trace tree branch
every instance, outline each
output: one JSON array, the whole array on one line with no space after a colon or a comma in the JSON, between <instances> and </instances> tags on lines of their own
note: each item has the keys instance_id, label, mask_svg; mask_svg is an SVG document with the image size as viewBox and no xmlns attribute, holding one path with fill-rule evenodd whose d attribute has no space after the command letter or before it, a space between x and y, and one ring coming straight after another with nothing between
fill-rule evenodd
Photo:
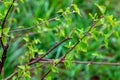
<instances>
[{"instance_id":1,"label":"tree branch","mask_svg":"<svg viewBox=\"0 0 120 80\"><path fill-rule=\"evenodd\" d=\"M8 9L7 13L6 14L2 23L2 29L3 29L6 22L7 17L12 7L15 0L13 0L12 3Z\"/></svg>"},{"instance_id":2,"label":"tree branch","mask_svg":"<svg viewBox=\"0 0 120 80\"><path fill-rule=\"evenodd\" d=\"M52 47L43 55L39 58L36 59L29 63L27 64L29 65L33 64L37 62L43 58L47 55L57 47L64 42L72 38L70 38L70 37L74 31L76 29L73 29L68 35L68 36L63 39L63 40L58 43L57 43Z\"/></svg>"},{"instance_id":3,"label":"tree branch","mask_svg":"<svg viewBox=\"0 0 120 80\"><path fill-rule=\"evenodd\" d=\"M95 27L97 21L93 21L93 23L90 27L88 31L84 33L86 34L82 35L84 36L80 38L74 45L75 46L73 46L68 50L64 56L60 58L59 62L54 65L56 66L63 61L68 54L77 46L80 42L81 41L85 38L92 29L93 28ZM51 69L49 69L47 73L46 73L42 76L41 80L44 80L47 75L51 72ZM100 20L102 18L101 16Z\"/></svg>"},{"instance_id":4,"label":"tree branch","mask_svg":"<svg viewBox=\"0 0 120 80\"><path fill-rule=\"evenodd\" d=\"M8 9L8 10L3 20L2 25L2 32L0 38L0 42L2 46L3 50L2 57L0 63L0 74L4 65L4 63L6 59L8 49L10 40L10 38L8 38L7 43L8 44L4 45L2 40L3 34L4 25L5 25L7 17L12 7L15 0L13 0L12 3Z\"/></svg>"},{"instance_id":5,"label":"tree branch","mask_svg":"<svg viewBox=\"0 0 120 80\"><path fill-rule=\"evenodd\" d=\"M58 43L57 43L52 47L43 55L39 58L36 59L29 63L27 64L30 65L31 65L37 62L47 55L57 47L64 42L70 39L71 38L67 37L65 38L61 41Z\"/></svg>"},{"instance_id":6,"label":"tree branch","mask_svg":"<svg viewBox=\"0 0 120 80\"><path fill-rule=\"evenodd\" d=\"M26 28L16 29L9 31L12 32L16 32L28 30L32 29L36 27L36 25L31 26L33 27ZM52 18L51 18L47 20L48 22L53 21L60 17L64 16L64 14L62 14L56 17ZM45 21L42 22L37 25L45 24L47 22ZM72 14L76 12L70 12L72 13L68 13L68 14Z\"/></svg>"},{"instance_id":7,"label":"tree branch","mask_svg":"<svg viewBox=\"0 0 120 80\"><path fill-rule=\"evenodd\" d=\"M116 66L120 66L120 63L118 62L96 62L92 61L94 62L88 61L80 61L72 60L72 63L81 64L90 64L101 65L105 65ZM38 62L45 63L53 63L54 61L54 59L43 59L40 61ZM64 60L63 60L59 63L64 63L66 59Z\"/></svg>"}]
</instances>

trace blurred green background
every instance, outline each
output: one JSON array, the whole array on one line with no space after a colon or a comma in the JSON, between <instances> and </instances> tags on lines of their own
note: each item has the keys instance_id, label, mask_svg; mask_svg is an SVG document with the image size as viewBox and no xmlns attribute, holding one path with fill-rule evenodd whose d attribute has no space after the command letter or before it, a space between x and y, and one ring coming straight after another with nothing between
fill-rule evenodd
<instances>
[{"instance_id":1,"label":"blurred green background","mask_svg":"<svg viewBox=\"0 0 120 80\"><path fill-rule=\"evenodd\" d=\"M24 2L17 0L17 2L8 17L13 17L12 18L12 23L10 18L8 20L6 24L6 26L11 26L11 28L9 34L14 37L11 41L8 53L7 54L7 59L5 63L5 77L6 77L12 73L16 68L17 70L17 65L20 64L20 59L23 59L23 63L25 58L26 57L22 57L30 50L26 48L26 45L30 43L27 42L26 44L24 36L25 37L29 38L29 42L31 42L38 39L40 42L32 47L34 50L34 48L39 50L39 54L41 55L41 53L45 52L51 47L58 41L61 41L69 32L75 28L85 28L85 29L92 24L92 20L89 15L89 13L95 14L96 13L100 14L99 13L98 9L95 5L95 3L106 6L106 15L109 14L114 16L119 22L120 18L120 15L119 17L120 11L120 4L119 0L24 0ZM97 65L90 65L88 68L88 65L80 64L73 64L70 69L66 69L63 65L59 65L59 73L55 73L49 74L53 76L52 80L120 80L120 75L119 77L120 71L120 66ZM98 40L92 39L88 45L87 50L87 52L82 51L78 51L78 56L74 58L76 59L74 60L85 61L89 61L93 59L94 58L93 53L97 52L101 53L103 57L101 58L96 58L95 61L99 61L100 62L104 61L109 62L119 62L120 60L120 37L117 37L113 34L109 39L108 37L108 42L109 48L102 47L101 44L103 44L103 37L100 36ZM65 18L61 17L60 16L60 20L56 21L52 21L48 23L40 25L34 28L27 30L15 32L11 31L14 30L22 28L28 28L34 25L37 23L42 22L38 19L42 18L43 20L47 20L51 18L53 18L61 14L56 12L61 9L63 9L64 10L72 4L70 3L73 3L77 5L80 10L82 17L81 17L76 14L70 14L68 18L70 18L70 20L65 20ZM60 57L61 56L68 50L64 45L68 44L68 42L65 42L57 48L50 53L52 54L47 55L47 58L55 59ZM39 80L40 76L50 67L43 69L42 68L38 71L35 72L38 74L33 74L31 80ZM5 10L7 10L7 7L1 0L0 5L0 14L4 14ZM59 28L63 30L65 32L61 33L63 35L58 35L59 29ZM116 29L119 33L120 36L120 26L117 26ZM76 53L76 49L70 53L72 54ZM73 39L72 42L74 42L78 39ZM0 48L0 53L2 53L2 48Z\"/></svg>"}]
</instances>

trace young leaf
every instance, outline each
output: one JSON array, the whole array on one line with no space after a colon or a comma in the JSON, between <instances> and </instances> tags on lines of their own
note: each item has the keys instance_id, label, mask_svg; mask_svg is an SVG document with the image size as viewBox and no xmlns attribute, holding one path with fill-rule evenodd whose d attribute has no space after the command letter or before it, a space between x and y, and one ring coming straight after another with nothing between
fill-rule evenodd
<instances>
[{"instance_id":1,"label":"young leaf","mask_svg":"<svg viewBox=\"0 0 120 80\"><path fill-rule=\"evenodd\" d=\"M25 71L23 75L25 80L30 80L31 76L30 78L30 71L26 71L26 73Z\"/></svg>"},{"instance_id":2,"label":"young leaf","mask_svg":"<svg viewBox=\"0 0 120 80\"><path fill-rule=\"evenodd\" d=\"M71 68L72 62L72 60L65 60L64 64L66 68L69 68L67 69Z\"/></svg>"},{"instance_id":3,"label":"young leaf","mask_svg":"<svg viewBox=\"0 0 120 80\"><path fill-rule=\"evenodd\" d=\"M22 66L19 66L17 67L23 70L25 70L25 66L21 65Z\"/></svg>"},{"instance_id":4,"label":"young leaf","mask_svg":"<svg viewBox=\"0 0 120 80\"><path fill-rule=\"evenodd\" d=\"M52 68L52 72L57 72L58 74L58 68L56 66L52 66L51 70Z\"/></svg>"},{"instance_id":5,"label":"young leaf","mask_svg":"<svg viewBox=\"0 0 120 80\"><path fill-rule=\"evenodd\" d=\"M7 44L7 40L6 37L2 37L2 41L5 46Z\"/></svg>"},{"instance_id":6,"label":"young leaf","mask_svg":"<svg viewBox=\"0 0 120 80\"><path fill-rule=\"evenodd\" d=\"M4 28L3 30L3 34L7 36L10 29L9 26L8 28Z\"/></svg>"},{"instance_id":7,"label":"young leaf","mask_svg":"<svg viewBox=\"0 0 120 80\"><path fill-rule=\"evenodd\" d=\"M76 13L81 16L78 6L76 4L72 4L73 7Z\"/></svg>"},{"instance_id":8,"label":"young leaf","mask_svg":"<svg viewBox=\"0 0 120 80\"><path fill-rule=\"evenodd\" d=\"M106 10L106 7L102 5L96 4L95 4L99 9L102 14L104 14Z\"/></svg>"},{"instance_id":9,"label":"young leaf","mask_svg":"<svg viewBox=\"0 0 120 80\"><path fill-rule=\"evenodd\" d=\"M81 50L85 52L87 51L87 43L83 41L81 41L79 47L80 45Z\"/></svg>"},{"instance_id":10,"label":"young leaf","mask_svg":"<svg viewBox=\"0 0 120 80\"><path fill-rule=\"evenodd\" d=\"M58 13L63 13L64 12L63 9L61 9L56 12Z\"/></svg>"}]
</instances>

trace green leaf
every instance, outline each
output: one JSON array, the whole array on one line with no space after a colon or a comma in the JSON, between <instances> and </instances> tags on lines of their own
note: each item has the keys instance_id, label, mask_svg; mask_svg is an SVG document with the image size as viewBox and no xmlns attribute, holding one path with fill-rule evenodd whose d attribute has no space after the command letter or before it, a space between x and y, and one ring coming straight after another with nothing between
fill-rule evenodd
<instances>
[{"instance_id":1,"label":"green leaf","mask_svg":"<svg viewBox=\"0 0 120 80\"><path fill-rule=\"evenodd\" d=\"M41 43L39 39L34 38L33 43L37 44L40 43Z\"/></svg>"},{"instance_id":2,"label":"green leaf","mask_svg":"<svg viewBox=\"0 0 120 80\"><path fill-rule=\"evenodd\" d=\"M52 76L51 75L47 75L49 76L46 76L45 80L52 80Z\"/></svg>"},{"instance_id":3,"label":"green leaf","mask_svg":"<svg viewBox=\"0 0 120 80\"><path fill-rule=\"evenodd\" d=\"M65 67L69 69L70 67L71 69L72 61L73 60L70 60L66 59L64 62Z\"/></svg>"},{"instance_id":4,"label":"green leaf","mask_svg":"<svg viewBox=\"0 0 120 80\"><path fill-rule=\"evenodd\" d=\"M64 12L63 9L61 9L56 12L58 13L63 13Z\"/></svg>"},{"instance_id":5,"label":"green leaf","mask_svg":"<svg viewBox=\"0 0 120 80\"><path fill-rule=\"evenodd\" d=\"M116 31L114 32L116 37L119 38L120 36L119 37L119 32Z\"/></svg>"},{"instance_id":6,"label":"green leaf","mask_svg":"<svg viewBox=\"0 0 120 80\"><path fill-rule=\"evenodd\" d=\"M18 6L16 9L19 14L20 12L20 8Z\"/></svg>"},{"instance_id":7,"label":"green leaf","mask_svg":"<svg viewBox=\"0 0 120 80\"><path fill-rule=\"evenodd\" d=\"M6 36L8 36L8 33L10 29L8 26L8 28L4 28L3 30L3 34Z\"/></svg>"},{"instance_id":8,"label":"green leaf","mask_svg":"<svg viewBox=\"0 0 120 80\"><path fill-rule=\"evenodd\" d=\"M38 18L39 21L45 21L41 18Z\"/></svg>"},{"instance_id":9,"label":"green leaf","mask_svg":"<svg viewBox=\"0 0 120 80\"><path fill-rule=\"evenodd\" d=\"M55 59L54 62L56 65L59 61L59 59Z\"/></svg>"},{"instance_id":10,"label":"green leaf","mask_svg":"<svg viewBox=\"0 0 120 80\"><path fill-rule=\"evenodd\" d=\"M3 46L4 45L8 44L7 43L7 38L6 37L2 37Z\"/></svg>"},{"instance_id":11,"label":"green leaf","mask_svg":"<svg viewBox=\"0 0 120 80\"><path fill-rule=\"evenodd\" d=\"M102 14L104 14L106 10L106 7L102 5L96 4L95 4L99 9Z\"/></svg>"},{"instance_id":12,"label":"green leaf","mask_svg":"<svg viewBox=\"0 0 120 80\"><path fill-rule=\"evenodd\" d=\"M98 22L97 20L96 26L98 26L102 24L104 24L105 19L104 18L100 19Z\"/></svg>"},{"instance_id":13,"label":"green leaf","mask_svg":"<svg viewBox=\"0 0 120 80\"><path fill-rule=\"evenodd\" d=\"M117 20L113 18L113 15L107 15L106 18L108 22L112 25L113 28L115 26L119 23L116 21Z\"/></svg>"},{"instance_id":14,"label":"green leaf","mask_svg":"<svg viewBox=\"0 0 120 80\"><path fill-rule=\"evenodd\" d=\"M45 22L46 26L49 26L49 22L46 20Z\"/></svg>"},{"instance_id":15,"label":"green leaf","mask_svg":"<svg viewBox=\"0 0 120 80\"><path fill-rule=\"evenodd\" d=\"M85 52L87 51L87 43L83 41L81 41L79 45L81 50Z\"/></svg>"},{"instance_id":16,"label":"green leaf","mask_svg":"<svg viewBox=\"0 0 120 80\"><path fill-rule=\"evenodd\" d=\"M19 69L25 70L25 66L21 65L22 66L18 66Z\"/></svg>"},{"instance_id":17,"label":"green leaf","mask_svg":"<svg viewBox=\"0 0 120 80\"><path fill-rule=\"evenodd\" d=\"M3 17L3 16L0 12L0 19L4 18Z\"/></svg>"},{"instance_id":18,"label":"green leaf","mask_svg":"<svg viewBox=\"0 0 120 80\"><path fill-rule=\"evenodd\" d=\"M63 29L62 31L61 29L60 34L62 37L65 37L65 33Z\"/></svg>"},{"instance_id":19,"label":"green leaf","mask_svg":"<svg viewBox=\"0 0 120 80\"><path fill-rule=\"evenodd\" d=\"M81 29L76 29L79 31L78 34L80 38L83 36L84 32L83 28Z\"/></svg>"},{"instance_id":20,"label":"green leaf","mask_svg":"<svg viewBox=\"0 0 120 80\"><path fill-rule=\"evenodd\" d=\"M103 55L97 52L95 52L91 55L98 57L99 58L103 58Z\"/></svg>"},{"instance_id":21,"label":"green leaf","mask_svg":"<svg viewBox=\"0 0 120 80\"><path fill-rule=\"evenodd\" d=\"M52 68L52 72L57 72L58 74L58 68L56 66L52 66L51 70Z\"/></svg>"},{"instance_id":22,"label":"green leaf","mask_svg":"<svg viewBox=\"0 0 120 80\"><path fill-rule=\"evenodd\" d=\"M9 7L11 3L12 2L6 1L4 1L4 5L7 7Z\"/></svg>"},{"instance_id":23,"label":"green leaf","mask_svg":"<svg viewBox=\"0 0 120 80\"><path fill-rule=\"evenodd\" d=\"M76 13L81 16L78 6L76 4L72 4L73 7Z\"/></svg>"},{"instance_id":24,"label":"green leaf","mask_svg":"<svg viewBox=\"0 0 120 80\"><path fill-rule=\"evenodd\" d=\"M18 71L18 77L22 76L23 71L20 69Z\"/></svg>"},{"instance_id":25,"label":"green leaf","mask_svg":"<svg viewBox=\"0 0 120 80\"><path fill-rule=\"evenodd\" d=\"M26 71L26 73L25 71L23 75L25 80L30 80L31 76L30 78L30 71Z\"/></svg>"},{"instance_id":26,"label":"green leaf","mask_svg":"<svg viewBox=\"0 0 120 80\"><path fill-rule=\"evenodd\" d=\"M14 6L18 6L18 3L16 2L13 3Z\"/></svg>"},{"instance_id":27,"label":"green leaf","mask_svg":"<svg viewBox=\"0 0 120 80\"><path fill-rule=\"evenodd\" d=\"M24 41L29 42L29 38L28 37L24 37L23 40L26 40Z\"/></svg>"},{"instance_id":28,"label":"green leaf","mask_svg":"<svg viewBox=\"0 0 120 80\"><path fill-rule=\"evenodd\" d=\"M22 64L24 59L26 58L24 56L20 56L19 60L20 64Z\"/></svg>"},{"instance_id":29,"label":"green leaf","mask_svg":"<svg viewBox=\"0 0 120 80\"><path fill-rule=\"evenodd\" d=\"M108 47L108 39L109 35L105 34L104 37L105 37L104 42L106 44L104 44L107 49Z\"/></svg>"},{"instance_id":30,"label":"green leaf","mask_svg":"<svg viewBox=\"0 0 120 80\"><path fill-rule=\"evenodd\" d=\"M24 0L20 0L21 3L24 3Z\"/></svg>"},{"instance_id":31,"label":"green leaf","mask_svg":"<svg viewBox=\"0 0 120 80\"><path fill-rule=\"evenodd\" d=\"M93 15L90 13L89 12L89 16L94 20L95 19Z\"/></svg>"},{"instance_id":32,"label":"green leaf","mask_svg":"<svg viewBox=\"0 0 120 80\"><path fill-rule=\"evenodd\" d=\"M64 12L69 13L70 13L70 8L69 7L65 9L67 10Z\"/></svg>"}]
</instances>

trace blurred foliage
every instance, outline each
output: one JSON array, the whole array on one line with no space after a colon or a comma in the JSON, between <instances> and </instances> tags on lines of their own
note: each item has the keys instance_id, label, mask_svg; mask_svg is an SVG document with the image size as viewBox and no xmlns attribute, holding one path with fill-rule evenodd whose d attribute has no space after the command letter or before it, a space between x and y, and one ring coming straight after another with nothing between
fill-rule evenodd
<instances>
[{"instance_id":1,"label":"blurred foliage","mask_svg":"<svg viewBox=\"0 0 120 80\"><path fill-rule=\"evenodd\" d=\"M82 61L90 61L96 56L95 60L93 61L104 62L102 61L111 62L119 62L120 60L120 21L119 23L120 15L119 17L120 11L120 4L118 0L33 0L35 1L29 0L16 0L12 9L8 17L9 17L6 23L6 26L10 26L9 36L13 37L12 38L7 55L7 59L4 66L5 73L5 77L9 76L12 72L13 73L15 70L20 69L19 73L20 72L18 76L12 78L20 77L19 78L22 80L25 78L25 80L29 80L27 78L32 78L30 79L33 80L39 80L42 75L49 69L51 68L52 69L52 73L50 73L47 77L48 80L95 80L95 78L97 78L96 80L120 80L119 72L120 68L119 66L94 65L74 64L70 63L70 60L67 63L67 61L63 64L58 65L58 67L53 66L50 64L45 64L46 66L41 67L32 71L31 76L30 75L29 71L23 74L22 71L24 72L25 70L31 68L28 66L23 66L24 62L29 62L30 59L35 57L35 55L36 51L40 57L43 53L44 53L57 42L61 41L64 38L74 29L77 30L72 34L71 38L71 40L64 43L59 46L48 55L47 54L46 58L51 59L56 59L60 57L65 54L68 49L78 40L78 36L80 37L85 33L91 25L93 21L93 20L98 19L104 14L104 18L99 21L96 25L96 28L92 30L92 31L67 57L66 59L77 60ZM10 4L10 0L2 0L4 1L0 1L0 23L1 23ZM42 63L38 63L31 66L31 67L40 66L42 65ZM0 49L0 57L2 54L2 46ZM66 12L66 14L62 16L60 16L61 14ZM70 12L74 11L77 13L72 13ZM53 18L55 18L55 20L49 20ZM41 24L38 24L42 22L45 22ZM28 29L26 30L20 30L22 29ZM8 33L6 30L4 32ZM101 7L102 4L102 9ZM19 31L14 31L17 30ZM21 77L22 74L23 76Z\"/></svg>"}]
</instances>

